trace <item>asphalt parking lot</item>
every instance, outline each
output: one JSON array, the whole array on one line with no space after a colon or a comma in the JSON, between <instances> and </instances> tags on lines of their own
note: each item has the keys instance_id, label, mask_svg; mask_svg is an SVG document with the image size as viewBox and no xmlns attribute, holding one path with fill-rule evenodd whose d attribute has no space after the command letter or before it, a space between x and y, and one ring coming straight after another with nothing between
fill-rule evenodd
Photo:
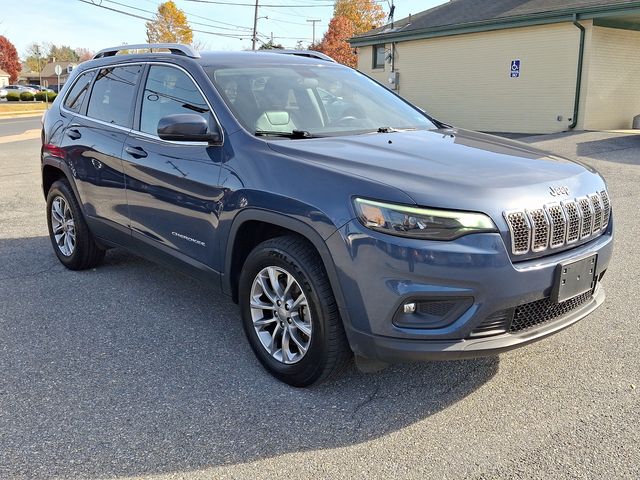
<instances>
[{"instance_id":1,"label":"asphalt parking lot","mask_svg":"<svg viewBox=\"0 0 640 480\"><path fill-rule=\"evenodd\" d=\"M615 257L604 280L608 298L603 307L574 326L546 340L498 357L456 362L397 365L376 374L363 374L352 368L334 382L301 391L279 383L262 370L245 342L235 304L207 286L119 250L110 251L102 267L86 272L67 272L57 261L47 237L43 197L39 186L39 139L0 143L0 478L346 478L640 478L640 221L640 135L617 133L576 133L520 139L561 155L580 160L599 169L608 180L617 229ZM38 119L0 120L0 137L38 128Z\"/></svg>"}]
</instances>

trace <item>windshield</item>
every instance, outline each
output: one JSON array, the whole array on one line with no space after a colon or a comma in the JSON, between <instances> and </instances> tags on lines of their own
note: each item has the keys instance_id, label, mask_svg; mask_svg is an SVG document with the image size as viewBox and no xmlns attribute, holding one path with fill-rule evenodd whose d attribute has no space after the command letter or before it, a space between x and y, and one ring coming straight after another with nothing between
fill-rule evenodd
<instances>
[{"instance_id":1,"label":"windshield","mask_svg":"<svg viewBox=\"0 0 640 480\"><path fill-rule=\"evenodd\" d=\"M432 129L436 127L426 116L400 99L387 89L354 70L333 65L270 65L237 68L213 67L205 69L228 105L245 129L258 135L286 136L288 134L305 133L292 138L302 138L365 133L398 129Z\"/></svg>"}]
</instances>

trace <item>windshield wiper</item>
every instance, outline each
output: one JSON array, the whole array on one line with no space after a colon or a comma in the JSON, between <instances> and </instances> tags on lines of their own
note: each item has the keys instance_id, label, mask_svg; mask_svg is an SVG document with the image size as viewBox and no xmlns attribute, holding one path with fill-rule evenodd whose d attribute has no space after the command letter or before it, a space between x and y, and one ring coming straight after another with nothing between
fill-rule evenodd
<instances>
[{"instance_id":1,"label":"windshield wiper","mask_svg":"<svg viewBox=\"0 0 640 480\"><path fill-rule=\"evenodd\" d=\"M293 139L318 138L318 136L313 135L309 132L304 130L293 130L292 132L288 132L268 131L259 130L255 132L255 136L270 136L283 137Z\"/></svg>"},{"instance_id":2,"label":"windshield wiper","mask_svg":"<svg viewBox=\"0 0 640 480\"><path fill-rule=\"evenodd\" d=\"M411 131L418 130L415 128L395 128L386 126L384 127L380 127L377 129L377 133L392 133L406 131Z\"/></svg>"}]
</instances>

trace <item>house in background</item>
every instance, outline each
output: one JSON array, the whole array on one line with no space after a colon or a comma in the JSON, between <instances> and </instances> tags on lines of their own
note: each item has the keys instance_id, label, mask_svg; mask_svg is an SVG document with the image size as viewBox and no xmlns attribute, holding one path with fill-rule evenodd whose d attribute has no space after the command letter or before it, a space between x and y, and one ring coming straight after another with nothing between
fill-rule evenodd
<instances>
[{"instance_id":1,"label":"house in background","mask_svg":"<svg viewBox=\"0 0 640 480\"><path fill-rule=\"evenodd\" d=\"M23 71L20 76L19 83L24 84L40 84L40 77L42 80L42 86L52 88L56 91L58 84L58 77L55 72L56 65L60 65L62 69L62 72L60 76L60 88L63 86L72 71L78 64L78 62L60 61L52 61L43 65L41 76L38 72L28 71Z\"/></svg>"},{"instance_id":2,"label":"house in background","mask_svg":"<svg viewBox=\"0 0 640 480\"><path fill-rule=\"evenodd\" d=\"M627 0L498 0L490 2L474 0L454 0L383 27L352 38L349 43L358 50L358 69L388 86L438 119L457 126L485 131L524 133L552 133L573 129L626 129L631 127L633 117L640 114L640 2Z\"/></svg>"},{"instance_id":3,"label":"house in background","mask_svg":"<svg viewBox=\"0 0 640 480\"><path fill-rule=\"evenodd\" d=\"M0 88L1 88L10 84L10 74L1 69L0 70Z\"/></svg>"}]
</instances>

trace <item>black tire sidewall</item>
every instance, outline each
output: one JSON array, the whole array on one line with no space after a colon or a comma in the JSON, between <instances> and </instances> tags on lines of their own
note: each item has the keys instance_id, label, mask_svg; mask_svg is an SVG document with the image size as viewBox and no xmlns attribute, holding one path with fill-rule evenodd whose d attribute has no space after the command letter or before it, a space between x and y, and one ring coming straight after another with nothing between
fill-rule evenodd
<instances>
[{"instance_id":1,"label":"black tire sidewall","mask_svg":"<svg viewBox=\"0 0 640 480\"><path fill-rule=\"evenodd\" d=\"M249 255L241 274L239 285L239 297L243 326L250 345L263 366L279 379L295 386L306 386L311 384L322 375L328 356L328 335L326 318L329 314L324 303L318 296L318 290L314 276L308 271L307 266L296 258L294 254L277 247L259 247ZM303 289L310 309L312 325L311 343L307 352L299 362L288 365L278 361L269 354L260 341L253 326L249 299L253 280L263 268L273 266L282 268L292 275Z\"/></svg>"}]
</instances>

